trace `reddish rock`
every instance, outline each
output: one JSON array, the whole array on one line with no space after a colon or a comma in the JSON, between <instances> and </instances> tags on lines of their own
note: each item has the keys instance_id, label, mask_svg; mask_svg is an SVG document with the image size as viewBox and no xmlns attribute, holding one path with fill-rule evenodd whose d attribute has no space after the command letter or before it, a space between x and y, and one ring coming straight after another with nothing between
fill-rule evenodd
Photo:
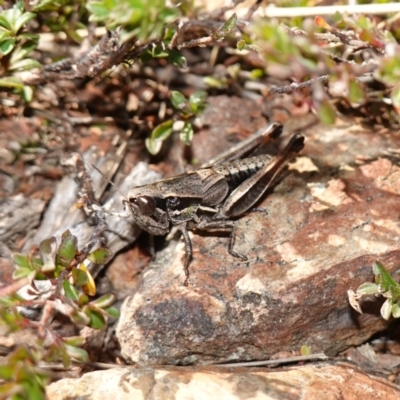
<instances>
[{"instance_id":1,"label":"reddish rock","mask_svg":"<svg viewBox=\"0 0 400 400\"><path fill-rule=\"evenodd\" d=\"M373 279L372 264L377 259L392 272L398 267L400 256L400 201L399 168L393 164L387 149L400 147L399 136L368 131L358 126L344 124L331 128L317 126L305 131L306 145L301 157L286 176L260 204L268 213L251 212L238 220L235 250L248 256L248 262L233 258L227 251L228 237L192 234L194 254L190 269L189 287L183 287L184 275L182 265L184 246L173 242L163 251L144 273L141 285L125 302L118 328L118 335L123 356L129 361L150 364L204 364L221 362L266 359L281 351L298 351L302 345L309 345L313 352L323 351L332 354L363 342L376 332L385 328L387 323L379 316L380 300L362 304L364 315L358 315L348 304L347 291Z\"/></svg>"},{"instance_id":2,"label":"reddish rock","mask_svg":"<svg viewBox=\"0 0 400 400\"><path fill-rule=\"evenodd\" d=\"M205 369L185 368L117 368L105 371L98 371L85 374L79 379L63 379L48 386L46 390L47 398L53 400L85 399L89 400L113 398L121 400L130 400L153 399L157 400L170 399L180 400L195 399L203 400L224 399L238 400L243 399L276 400L300 399L315 400L357 400L361 399L376 400L397 400L400 396L399 388L382 379L369 376L350 366L313 365L301 366L271 371L259 368L240 369L230 368L209 368Z\"/></svg>"},{"instance_id":3,"label":"reddish rock","mask_svg":"<svg viewBox=\"0 0 400 400\"><path fill-rule=\"evenodd\" d=\"M200 164L205 162L224 151L231 145L251 135L252 133L265 126L267 121L263 116L260 108L254 101L233 96L220 95L222 96L209 97L207 101L208 105L201 116L201 122L205 127L195 134L191 146L194 158L198 160Z\"/></svg>"}]
</instances>

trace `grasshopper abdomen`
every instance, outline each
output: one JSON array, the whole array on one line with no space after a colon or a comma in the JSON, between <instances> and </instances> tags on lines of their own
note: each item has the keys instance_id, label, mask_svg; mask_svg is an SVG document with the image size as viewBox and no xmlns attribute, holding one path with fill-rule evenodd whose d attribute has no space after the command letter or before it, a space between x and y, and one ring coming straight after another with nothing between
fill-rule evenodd
<instances>
[{"instance_id":1,"label":"grasshopper abdomen","mask_svg":"<svg viewBox=\"0 0 400 400\"><path fill-rule=\"evenodd\" d=\"M216 173L223 175L225 180L227 181L230 188L232 190L236 188L240 185L247 179L258 171L271 161L273 157L268 155L261 155L239 160L235 160L225 164L222 164L213 168Z\"/></svg>"}]
</instances>

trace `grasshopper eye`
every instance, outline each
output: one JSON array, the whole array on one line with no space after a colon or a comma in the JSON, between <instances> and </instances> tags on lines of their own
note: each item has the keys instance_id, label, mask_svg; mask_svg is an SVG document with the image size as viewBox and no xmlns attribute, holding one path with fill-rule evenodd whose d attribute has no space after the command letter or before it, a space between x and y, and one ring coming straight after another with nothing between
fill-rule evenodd
<instances>
[{"instance_id":1,"label":"grasshopper eye","mask_svg":"<svg viewBox=\"0 0 400 400\"><path fill-rule=\"evenodd\" d=\"M156 204L153 198L149 196L138 196L136 200L138 207L139 205L140 210L143 214L148 216L152 215L155 211L156 207Z\"/></svg>"}]
</instances>

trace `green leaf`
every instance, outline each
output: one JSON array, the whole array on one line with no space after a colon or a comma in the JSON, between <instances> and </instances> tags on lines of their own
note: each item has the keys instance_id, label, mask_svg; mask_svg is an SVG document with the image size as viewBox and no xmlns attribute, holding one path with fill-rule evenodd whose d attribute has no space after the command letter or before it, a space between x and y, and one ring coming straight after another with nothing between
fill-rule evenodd
<instances>
[{"instance_id":1,"label":"green leaf","mask_svg":"<svg viewBox=\"0 0 400 400\"><path fill-rule=\"evenodd\" d=\"M77 301L78 301L79 297L79 293L77 289L67 280L66 279L63 283L63 287L65 294L66 297L72 300Z\"/></svg>"},{"instance_id":2,"label":"green leaf","mask_svg":"<svg viewBox=\"0 0 400 400\"><path fill-rule=\"evenodd\" d=\"M361 85L355 80L350 80L349 85L349 101L352 103L359 104L364 102L364 91Z\"/></svg>"},{"instance_id":3,"label":"green leaf","mask_svg":"<svg viewBox=\"0 0 400 400\"><path fill-rule=\"evenodd\" d=\"M151 134L151 138L154 140L164 141L165 140L170 136L172 132L173 122L172 120L168 120L155 127Z\"/></svg>"},{"instance_id":4,"label":"green leaf","mask_svg":"<svg viewBox=\"0 0 400 400\"><path fill-rule=\"evenodd\" d=\"M8 20L4 15L0 15L0 28L2 28L6 29L6 30L11 32L12 30L12 26L11 26L9 21Z\"/></svg>"},{"instance_id":5,"label":"green leaf","mask_svg":"<svg viewBox=\"0 0 400 400\"><path fill-rule=\"evenodd\" d=\"M262 78L264 75L264 71L262 69L256 68L251 71L250 78L256 80Z\"/></svg>"},{"instance_id":6,"label":"green leaf","mask_svg":"<svg viewBox=\"0 0 400 400\"><path fill-rule=\"evenodd\" d=\"M65 346L62 342L57 341L52 343L49 347L45 360L46 360L50 362L57 360L58 362L61 358L62 363L65 368L68 368L70 364L70 358L67 353Z\"/></svg>"},{"instance_id":7,"label":"green leaf","mask_svg":"<svg viewBox=\"0 0 400 400\"><path fill-rule=\"evenodd\" d=\"M199 91L195 91L189 98L189 102L192 104L201 105L199 104L204 104L207 99L208 95L206 91L198 90Z\"/></svg>"},{"instance_id":8,"label":"green leaf","mask_svg":"<svg viewBox=\"0 0 400 400\"><path fill-rule=\"evenodd\" d=\"M392 305L392 314L394 318L400 318L400 306L398 302Z\"/></svg>"},{"instance_id":9,"label":"green leaf","mask_svg":"<svg viewBox=\"0 0 400 400\"><path fill-rule=\"evenodd\" d=\"M61 265L65 268L69 268L72 260L75 258L77 251L77 239L75 236L69 235L71 236L64 237L60 246L58 250L57 257L57 264Z\"/></svg>"},{"instance_id":10,"label":"green leaf","mask_svg":"<svg viewBox=\"0 0 400 400\"><path fill-rule=\"evenodd\" d=\"M2 31L0 28L0 42L4 40L2 39L8 38L10 37L9 33L6 31Z\"/></svg>"},{"instance_id":11,"label":"green leaf","mask_svg":"<svg viewBox=\"0 0 400 400\"><path fill-rule=\"evenodd\" d=\"M397 286L391 288L392 293L393 297L391 297L395 300L396 300L400 299L400 286L398 283Z\"/></svg>"},{"instance_id":12,"label":"green leaf","mask_svg":"<svg viewBox=\"0 0 400 400\"><path fill-rule=\"evenodd\" d=\"M62 338L62 341L67 345L79 347L83 346L85 343L85 339L81 336L69 336L71 337L66 337Z\"/></svg>"},{"instance_id":13,"label":"green leaf","mask_svg":"<svg viewBox=\"0 0 400 400\"><path fill-rule=\"evenodd\" d=\"M17 19L14 26L15 32L18 32L23 26L36 17L36 14L29 12L25 12L19 17Z\"/></svg>"},{"instance_id":14,"label":"green leaf","mask_svg":"<svg viewBox=\"0 0 400 400\"><path fill-rule=\"evenodd\" d=\"M18 266L31 269L30 263L28 258L26 255L18 253L16 253L12 255L13 260L14 264L15 264Z\"/></svg>"},{"instance_id":15,"label":"green leaf","mask_svg":"<svg viewBox=\"0 0 400 400\"><path fill-rule=\"evenodd\" d=\"M29 45L32 43L34 43L37 47L37 45L39 41L39 35L30 33L28 32L23 32L18 35L19 40L20 39L25 39L29 40L29 44L28 42L23 44L21 48L25 48L25 45Z\"/></svg>"},{"instance_id":16,"label":"green leaf","mask_svg":"<svg viewBox=\"0 0 400 400\"><path fill-rule=\"evenodd\" d=\"M391 57L387 57L382 59L379 64L379 69L375 73L376 77L384 81L388 85L397 85L399 81L400 77L400 58L397 54Z\"/></svg>"},{"instance_id":17,"label":"green leaf","mask_svg":"<svg viewBox=\"0 0 400 400\"><path fill-rule=\"evenodd\" d=\"M115 318L119 318L120 314L120 312L117 307L112 306L110 307L104 308L103 311L107 313L110 317Z\"/></svg>"},{"instance_id":18,"label":"green leaf","mask_svg":"<svg viewBox=\"0 0 400 400\"><path fill-rule=\"evenodd\" d=\"M18 47L13 53L10 59L10 63L13 64L17 62L18 61L26 59L31 52L36 48L37 44L30 40ZM38 63L39 65L40 67L40 63Z\"/></svg>"},{"instance_id":19,"label":"green leaf","mask_svg":"<svg viewBox=\"0 0 400 400\"><path fill-rule=\"evenodd\" d=\"M21 400L25 398L22 397L24 389L22 385L15 382L16 381L12 381L10 382L5 382L0 385L0 398L3 399ZM13 397L10 396L13 395Z\"/></svg>"},{"instance_id":20,"label":"green leaf","mask_svg":"<svg viewBox=\"0 0 400 400\"><path fill-rule=\"evenodd\" d=\"M173 120L168 120L155 127L151 134L151 137L146 139L145 143L146 147L151 154L155 155L160 151L162 146L162 142L168 138L171 135L173 126Z\"/></svg>"},{"instance_id":21,"label":"green leaf","mask_svg":"<svg viewBox=\"0 0 400 400\"><path fill-rule=\"evenodd\" d=\"M94 296L96 293L96 286L94 280L92 276L86 267L87 266L83 263L80 263L79 267L78 268L83 271L84 271L87 277L87 283L85 283L82 287L83 290L85 294L92 296Z\"/></svg>"},{"instance_id":22,"label":"green leaf","mask_svg":"<svg viewBox=\"0 0 400 400\"><path fill-rule=\"evenodd\" d=\"M302 345L300 349L300 354L303 356L307 356L311 354L311 350L310 346L306 345Z\"/></svg>"},{"instance_id":23,"label":"green leaf","mask_svg":"<svg viewBox=\"0 0 400 400\"><path fill-rule=\"evenodd\" d=\"M25 5L23 0L18 0L13 7L14 9L18 10L19 14L19 15L23 13Z\"/></svg>"},{"instance_id":24,"label":"green leaf","mask_svg":"<svg viewBox=\"0 0 400 400\"><path fill-rule=\"evenodd\" d=\"M392 310L392 303L390 299L387 299L383 304L380 311L381 315L385 320L389 320Z\"/></svg>"},{"instance_id":25,"label":"green leaf","mask_svg":"<svg viewBox=\"0 0 400 400\"><path fill-rule=\"evenodd\" d=\"M155 140L151 138L147 138L145 141L145 145L150 154L154 155L158 154L161 149L162 145L162 141L158 140Z\"/></svg>"},{"instance_id":26,"label":"green leaf","mask_svg":"<svg viewBox=\"0 0 400 400\"><path fill-rule=\"evenodd\" d=\"M14 49L16 40L15 38L9 38L7 39L3 39L0 43L0 54L4 56L8 54Z\"/></svg>"},{"instance_id":27,"label":"green leaf","mask_svg":"<svg viewBox=\"0 0 400 400\"><path fill-rule=\"evenodd\" d=\"M87 362L89 359L88 353L84 349L74 346L68 345L70 344L65 344L66 349L69 356L74 359L83 362Z\"/></svg>"},{"instance_id":28,"label":"green leaf","mask_svg":"<svg viewBox=\"0 0 400 400\"><path fill-rule=\"evenodd\" d=\"M79 294L78 305L81 307L85 305L89 302L89 298L85 293L81 293Z\"/></svg>"},{"instance_id":29,"label":"green leaf","mask_svg":"<svg viewBox=\"0 0 400 400\"><path fill-rule=\"evenodd\" d=\"M89 326L94 329L101 329L105 327L106 323L104 315L99 311L91 309L90 308L86 306L84 311L86 315L90 318L90 321Z\"/></svg>"},{"instance_id":30,"label":"green leaf","mask_svg":"<svg viewBox=\"0 0 400 400\"><path fill-rule=\"evenodd\" d=\"M76 324L78 325L82 325L87 326L90 324L90 318L84 312L80 311L75 311L71 316L72 321Z\"/></svg>"},{"instance_id":31,"label":"green leaf","mask_svg":"<svg viewBox=\"0 0 400 400\"><path fill-rule=\"evenodd\" d=\"M378 285L374 283L365 283L361 285L360 285L357 290L357 294L364 295L372 295L379 294L379 285Z\"/></svg>"},{"instance_id":32,"label":"green leaf","mask_svg":"<svg viewBox=\"0 0 400 400\"><path fill-rule=\"evenodd\" d=\"M22 399L29 398L29 400L46 400L46 396L45 392L44 385L38 382L31 376L29 376L26 380L21 382L25 390L25 396L27 395L27 397L22 397L20 398Z\"/></svg>"},{"instance_id":33,"label":"green leaf","mask_svg":"<svg viewBox=\"0 0 400 400\"><path fill-rule=\"evenodd\" d=\"M188 146L190 145L193 138L194 131L193 130L192 124L188 121L186 121L182 130L180 134L180 138L183 143Z\"/></svg>"},{"instance_id":34,"label":"green leaf","mask_svg":"<svg viewBox=\"0 0 400 400\"><path fill-rule=\"evenodd\" d=\"M23 11L23 4L22 2L18 2L11 8L6 10L2 13L4 17L8 19L10 25L11 25L13 33L16 34L17 30L15 29L15 25L18 18L22 15Z\"/></svg>"},{"instance_id":35,"label":"green leaf","mask_svg":"<svg viewBox=\"0 0 400 400\"><path fill-rule=\"evenodd\" d=\"M30 102L32 100L33 96L33 90L30 86L24 85L23 88L23 98L26 102Z\"/></svg>"},{"instance_id":36,"label":"green leaf","mask_svg":"<svg viewBox=\"0 0 400 400\"><path fill-rule=\"evenodd\" d=\"M32 279L36 275L36 271L32 270L32 268L18 267L17 268L13 273L12 276L14 280L18 280L29 276L29 275L33 273Z\"/></svg>"},{"instance_id":37,"label":"green leaf","mask_svg":"<svg viewBox=\"0 0 400 400\"><path fill-rule=\"evenodd\" d=\"M113 254L109 249L105 248L99 248L91 252L87 257L87 259L96 264L104 264L106 263L112 258Z\"/></svg>"},{"instance_id":38,"label":"green leaf","mask_svg":"<svg viewBox=\"0 0 400 400\"><path fill-rule=\"evenodd\" d=\"M41 270L41 269L43 265L43 260L40 258L33 258L32 263L33 268L36 270Z\"/></svg>"},{"instance_id":39,"label":"green leaf","mask_svg":"<svg viewBox=\"0 0 400 400\"><path fill-rule=\"evenodd\" d=\"M14 375L14 369L12 365L0 365L0 378L4 380L10 380Z\"/></svg>"},{"instance_id":40,"label":"green leaf","mask_svg":"<svg viewBox=\"0 0 400 400\"><path fill-rule=\"evenodd\" d=\"M395 110L399 115L400 113L400 84L397 84L392 90L391 94L391 98L393 106Z\"/></svg>"},{"instance_id":41,"label":"green leaf","mask_svg":"<svg viewBox=\"0 0 400 400\"><path fill-rule=\"evenodd\" d=\"M88 277L85 271L82 270L77 268L74 268L72 271L72 275L74 282L75 285L78 286L82 286L88 282Z\"/></svg>"},{"instance_id":42,"label":"green leaf","mask_svg":"<svg viewBox=\"0 0 400 400\"><path fill-rule=\"evenodd\" d=\"M43 0L39 1L35 6L33 6L32 10L36 12L39 11L50 11L54 8L50 7L48 8L46 7L54 5L54 0Z\"/></svg>"},{"instance_id":43,"label":"green leaf","mask_svg":"<svg viewBox=\"0 0 400 400\"><path fill-rule=\"evenodd\" d=\"M236 28L237 24L237 16L235 12L224 24L219 30L219 32L223 33L224 35L229 33L231 31Z\"/></svg>"},{"instance_id":44,"label":"green leaf","mask_svg":"<svg viewBox=\"0 0 400 400\"><path fill-rule=\"evenodd\" d=\"M180 53L178 51L172 50L171 50L168 56L168 61L174 65L175 65L181 68L187 68L187 61L185 57Z\"/></svg>"},{"instance_id":45,"label":"green leaf","mask_svg":"<svg viewBox=\"0 0 400 400\"><path fill-rule=\"evenodd\" d=\"M380 262L376 261L372 266L374 275L376 275L376 282L381 285L384 289L385 291L389 291L390 287L397 287L398 285L397 283L391 276L384 266Z\"/></svg>"},{"instance_id":46,"label":"green leaf","mask_svg":"<svg viewBox=\"0 0 400 400\"><path fill-rule=\"evenodd\" d=\"M106 20L110 15L110 13L111 9L106 6L103 1L93 1L87 3L86 7L91 15L90 16L89 20L91 21L98 22Z\"/></svg>"},{"instance_id":47,"label":"green leaf","mask_svg":"<svg viewBox=\"0 0 400 400\"><path fill-rule=\"evenodd\" d=\"M207 76L203 78L203 82L208 86L211 88L213 88L222 89L227 87L227 82L225 78L216 78L211 76Z\"/></svg>"},{"instance_id":48,"label":"green leaf","mask_svg":"<svg viewBox=\"0 0 400 400\"><path fill-rule=\"evenodd\" d=\"M55 263L55 257L57 249L57 243L55 237L51 237L51 238L44 240L40 243L39 248L43 262L43 265L41 269L42 272L54 271L56 266Z\"/></svg>"},{"instance_id":49,"label":"green leaf","mask_svg":"<svg viewBox=\"0 0 400 400\"><path fill-rule=\"evenodd\" d=\"M151 51L152 57L157 58L165 58L169 56L168 52L167 52L160 46L156 46L151 49Z\"/></svg>"},{"instance_id":50,"label":"green leaf","mask_svg":"<svg viewBox=\"0 0 400 400\"><path fill-rule=\"evenodd\" d=\"M189 104L192 112L197 116L198 112L204 109L208 95L206 91L202 91L201 90L194 92L189 98Z\"/></svg>"},{"instance_id":51,"label":"green leaf","mask_svg":"<svg viewBox=\"0 0 400 400\"><path fill-rule=\"evenodd\" d=\"M317 109L317 114L321 122L327 125L333 125L335 122L336 117L336 113L334 109L330 103L328 99L324 99Z\"/></svg>"},{"instance_id":52,"label":"green leaf","mask_svg":"<svg viewBox=\"0 0 400 400\"><path fill-rule=\"evenodd\" d=\"M35 68L40 68L41 64L36 60L28 58L14 62L12 60L9 69L10 71L14 71L19 69L22 70L27 70Z\"/></svg>"},{"instance_id":53,"label":"green leaf","mask_svg":"<svg viewBox=\"0 0 400 400\"><path fill-rule=\"evenodd\" d=\"M171 95L170 98L173 105L177 110L183 110L187 109L188 106L186 97L184 95L177 91L171 91Z\"/></svg>"},{"instance_id":54,"label":"green leaf","mask_svg":"<svg viewBox=\"0 0 400 400\"><path fill-rule=\"evenodd\" d=\"M77 240L76 236L70 235L63 237L63 238L58 251L58 255L62 257L65 261L71 262L74 258L77 252Z\"/></svg>"},{"instance_id":55,"label":"green leaf","mask_svg":"<svg viewBox=\"0 0 400 400\"><path fill-rule=\"evenodd\" d=\"M73 235L71 233L67 228L67 230L63 232L61 237L61 241L63 241L67 238Z\"/></svg>"},{"instance_id":56,"label":"green leaf","mask_svg":"<svg viewBox=\"0 0 400 400\"><path fill-rule=\"evenodd\" d=\"M112 293L108 293L91 302L90 304L99 308L106 308L112 304L116 301L116 296Z\"/></svg>"},{"instance_id":57,"label":"green leaf","mask_svg":"<svg viewBox=\"0 0 400 400\"><path fill-rule=\"evenodd\" d=\"M241 40L237 42L237 46L238 50L243 50L245 48L246 42L243 40Z\"/></svg>"},{"instance_id":58,"label":"green leaf","mask_svg":"<svg viewBox=\"0 0 400 400\"><path fill-rule=\"evenodd\" d=\"M18 90L23 90L24 85L21 80L15 77L6 77L4 78L0 78L0 86L17 89Z\"/></svg>"}]
</instances>

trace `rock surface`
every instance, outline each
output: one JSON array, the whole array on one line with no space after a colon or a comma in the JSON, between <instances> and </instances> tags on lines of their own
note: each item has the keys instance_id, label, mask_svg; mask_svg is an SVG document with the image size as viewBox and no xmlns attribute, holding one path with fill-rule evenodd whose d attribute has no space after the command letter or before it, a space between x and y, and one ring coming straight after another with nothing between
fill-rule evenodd
<instances>
[{"instance_id":1,"label":"rock surface","mask_svg":"<svg viewBox=\"0 0 400 400\"><path fill-rule=\"evenodd\" d=\"M65 400L76 399L95 400L99 399L138 400L163 400L167 399L184 400L190 399L203 400L221 399L228 400L244 399L271 400L296 400L300 398L310 400L356 400L363 399L376 400L380 399L397 400L400 396L400 390L386 381L369 376L357 370L343 366L316 365L300 366L277 371L270 371L263 369L232 369L218 368L197 370L190 368L168 368L158 369L146 368L142 369L124 368L87 373L81 379L66 379L53 383L47 387L48 400Z\"/></svg>"},{"instance_id":2,"label":"rock surface","mask_svg":"<svg viewBox=\"0 0 400 400\"><path fill-rule=\"evenodd\" d=\"M194 254L190 269L189 287L183 287L184 276L182 266L184 251L182 242L170 244L144 274L140 287L124 304L117 332L123 356L129 361L150 364L206 364L222 362L266 359L281 351L298 351L302 345L309 345L312 351L334 354L350 346L360 344L376 332L385 328L386 324L379 315L380 300L363 304L364 315L359 315L349 307L346 290L355 289L362 283L373 279L371 264L378 259L392 272L398 267L400 256L400 168L396 166L396 151L400 146L399 134L368 131L358 126L342 124L332 128L318 126L305 130L306 147L290 172L260 204L268 213L251 212L238 220L235 250L248 256L248 262L233 258L227 251L228 237L192 234Z\"/></svg>"}]
</instances>

